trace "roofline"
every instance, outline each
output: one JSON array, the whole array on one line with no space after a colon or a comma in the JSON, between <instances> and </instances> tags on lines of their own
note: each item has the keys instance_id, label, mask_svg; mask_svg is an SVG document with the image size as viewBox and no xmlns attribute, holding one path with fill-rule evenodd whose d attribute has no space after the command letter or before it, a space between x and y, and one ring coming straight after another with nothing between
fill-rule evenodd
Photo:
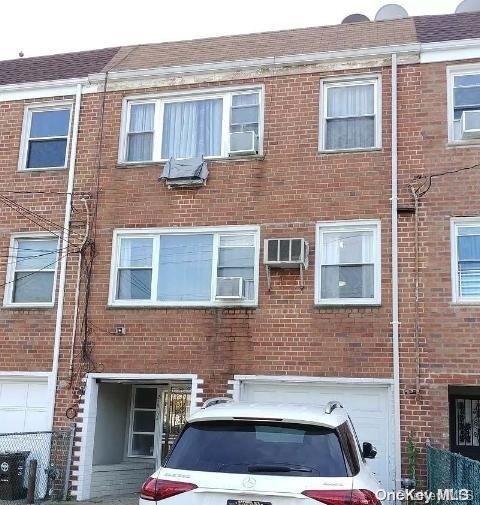
<instances>
[{"instance_id":1,"label":"roofline","mask_svg":"<svg viewBox=\"0 0 480 505\"><path fill-rule=\"evenodd\" d=\"M328 61L343 60L367 57L385 56L393 53L402 54L418 53L421 47L419 43L372 47L334 51L295 54L282 56L273 55L268 57L214 62L208 62L190 65L173 66L127 70L112 70L95 74L89 76L91 82L103 82L107 73L109 80L119 81L140 78L148 78L161 77L184 74L197 74L215 71L244 70L255 69L267 66L286 66L298 64L313 64Z\"/></svg>"},{"instance_id":2,"label":"roofline","mask_svg":"<svg viewBox=\"0 0 480 505\"><path fill-rule=\"evenodd\" d=\"M470 39L465 39L440 42L404 44L312 53L295 54L282 56L273 56L262 58L200 63L200 64L127 70L109 70L105 72L90 74L86 77L49 81L25 82L0 86L0 102L25 99L50 97L74 94L77 84L84 84L83 93L96 92L100 83L104 83L107 76L109 81L119 82L133 80L185 75L196 75L220 71L257 70L266 67L285 67L297 65L315 64L364 58L386 57L394 53L401 56L417 56L420 63L430 63L444 61L456 61L476 58L480 58L480 38ZM399 64L411 63L411 59L406 58L403 62L401 58Z\"/></svg>"}]
</instances>

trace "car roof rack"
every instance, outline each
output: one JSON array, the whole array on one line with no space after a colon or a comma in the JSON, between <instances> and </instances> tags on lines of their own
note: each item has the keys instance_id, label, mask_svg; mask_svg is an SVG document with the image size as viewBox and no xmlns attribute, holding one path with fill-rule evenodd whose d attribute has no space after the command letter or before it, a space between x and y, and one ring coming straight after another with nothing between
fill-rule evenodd
<instances>
[{"instance_id":1,"label":"car roof rack","mask_svg":"<svg viewBox=\"0 0 480 505\"><path fill-rule=\"evenodd\" d=\"M209 399L204 402L201 408L204 409L208 408L212 406L224 403L231 403L233 400L231 398L223 397L216 397Z\"/></svg>"},{"instance_id":2,"label":"car roof rack","mask_svg":"<svg viewBox=\"0 0 480 505\"><path fill-rule=\"evenodd\" d=\"M328 402L325 408L325 412L326 414L330 414L337 408L343 408L343 406L340 402L335 400L336 401L332 401Z\"/></svg>"}]
</instances>

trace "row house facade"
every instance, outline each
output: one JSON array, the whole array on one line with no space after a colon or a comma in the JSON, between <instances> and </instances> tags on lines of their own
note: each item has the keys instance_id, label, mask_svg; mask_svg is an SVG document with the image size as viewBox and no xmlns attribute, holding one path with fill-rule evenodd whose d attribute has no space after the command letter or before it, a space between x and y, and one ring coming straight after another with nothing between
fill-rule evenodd
<instances>
[{"instance_id":1,"label":"row house facade","mask_svg":"<svg viewBox=\"0 0 480 505\"><path fill-rule=\"evenodd\" d=\"M408 473L406 447L410 439L423 453L426 441L480 459L480 440L474 428L480 419L480 384L477 322L480 299L480 210L478 156L480 145L480 12L419 17L101 50L0 62L0 199L3 211L0 269L4 303L0 312L0 432L49 430L77 423L70 493L78 499L135 491L165 455L187 416L206 399L218 396L257 402L325 403L335 398L347 406L361 441L373 442L379 453L371 465L384 486L393 490Z\"/></svg>"}]
</instances>

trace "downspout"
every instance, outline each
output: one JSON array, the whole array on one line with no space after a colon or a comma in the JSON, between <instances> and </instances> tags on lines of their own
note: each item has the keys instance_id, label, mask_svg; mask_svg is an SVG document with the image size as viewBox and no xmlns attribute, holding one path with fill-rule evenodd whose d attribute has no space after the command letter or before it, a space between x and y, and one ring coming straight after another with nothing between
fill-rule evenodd
<instances>
[{"instance_id":1,"label":"downspout","mask_svg":"<svg viewBox=\"0 0 480 505\"><path fill-rule=\"evenodd\" d=\"M68 254L64 253L61 259L60 268L57 309L54 342L52 369L50 379L50 402L49 425L53 430L56 394L58 375L61 338L65 292L67 262ZM72 136L69 165L65 210L62 239L61 251L68 245L70 233L70 227L74 182L76 159L79 121L80 113L82 89L82 85L78 84L76 89L73 119Z\"/></svg>"},{"instance_id":2,"label":"downspout","mask_svg":"<svg viewBox=\"0 0 480 505\"><path fill-rule=\"evenodd\" d=\"M392 327L393 361L394 399L394 424L395 458L395 489L399 490L401 482L401 439L400 416L400 367L399 344L399 299L398 276L398 216L397 212L398 202L398 154L397 131L397 56L394 52L392 56L391 81L391 199L391 226L392 286Z\"/></svg>"}]
</instances>

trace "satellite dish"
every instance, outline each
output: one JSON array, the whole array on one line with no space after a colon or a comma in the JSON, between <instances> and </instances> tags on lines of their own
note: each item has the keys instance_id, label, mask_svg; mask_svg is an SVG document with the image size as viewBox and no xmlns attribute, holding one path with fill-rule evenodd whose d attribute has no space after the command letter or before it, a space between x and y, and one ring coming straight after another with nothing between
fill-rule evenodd
<instances>
[{"instance_id":1,"label":"satellite dish","mask_svg":"<svg viewBox=\"0 0 480 505\"><path fill-rule=\"evenodd\" d=\"M375 21L402 19L408 17L408 13L405 8L400 5L396 4L388 4L381 7L378 11L375 17Z\"/></svg>"},{"instance_id":2,"label":"satellite dish","mask_svg":"<svg viewBox=\"0 0 480 505\"><path fill-rule=\"evenodd\" d=\"M356 13L354 14L349 15L343 19L342 24L345 24L369 21L370 21L368 17L362 14Z\"/></svg>"},{"instance_id":3,"label":"satellite dish","mask_svg":"<svg viewBox=\"0 0 480 505\"><path fill-rule=\"evenodd\" d=\"M462 13L475 12L480 11L480 0L463 0L457 7L455 11L456 15L458 13Z\"/></svg>"}]
</instances>

